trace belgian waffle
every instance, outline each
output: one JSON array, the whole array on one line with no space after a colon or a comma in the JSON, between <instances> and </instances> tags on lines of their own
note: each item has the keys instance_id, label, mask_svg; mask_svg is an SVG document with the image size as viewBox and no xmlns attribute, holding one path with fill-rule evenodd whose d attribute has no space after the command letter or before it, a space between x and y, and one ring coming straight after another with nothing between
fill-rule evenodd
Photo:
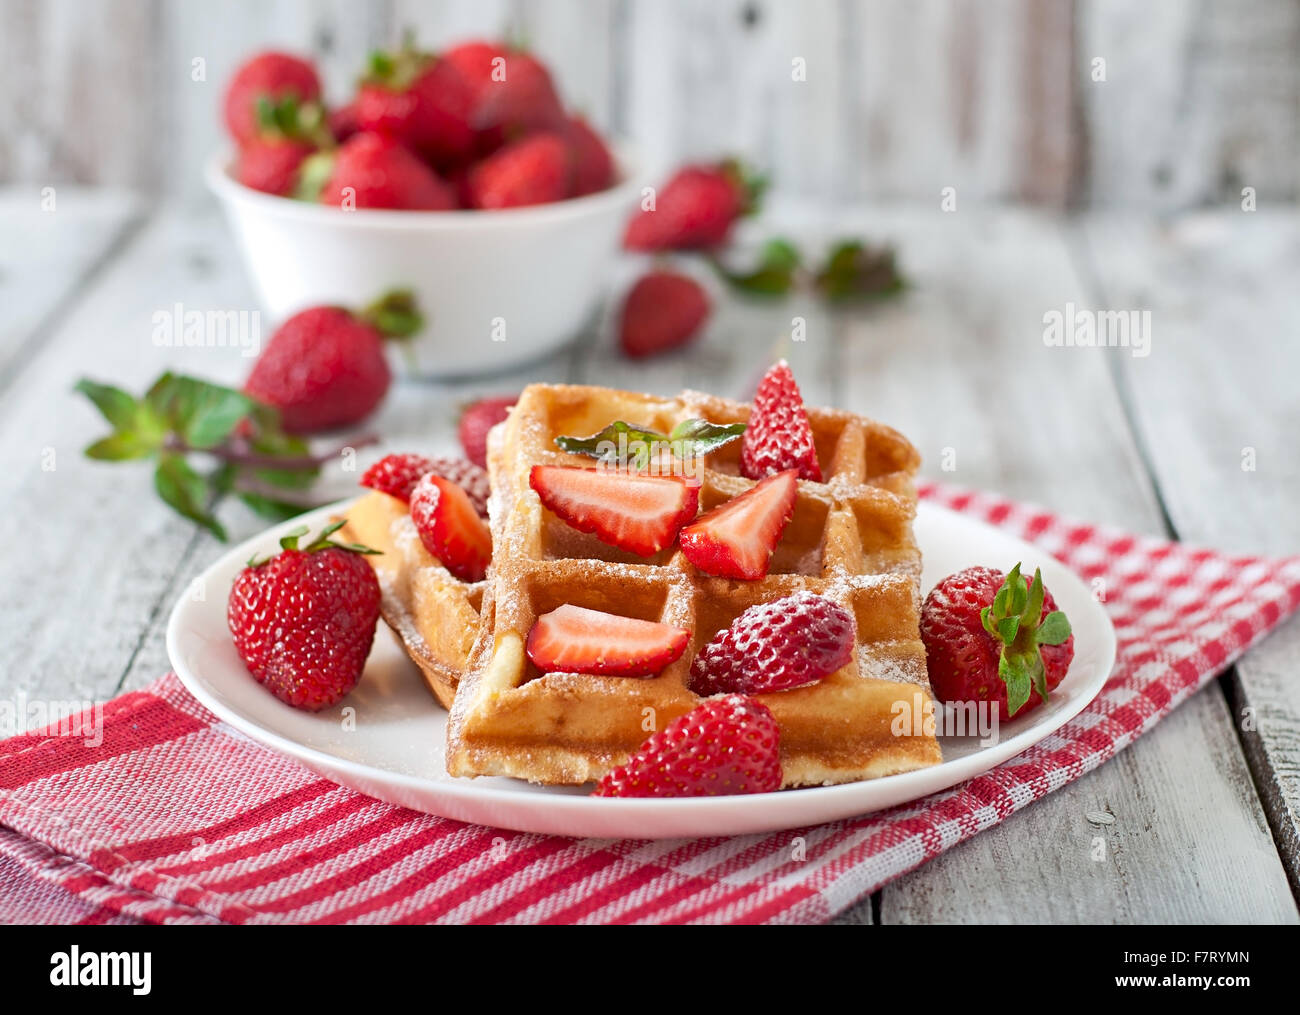
<instances>
[{"instance_id":1,"label":"belgian waffle","mask_svg":"<svg viewBox=\"0 0 1300 1015\"><path fill-rule=\"evenodd\" d=\"M490 515L495 557L481 604L483 635L475 643L452 707L448 731L448 770L457 776L506 775L546 784L577 784L597 779L632 755L647 737L702 701L685 684L694 654L747 607L806 589L846 605L856 618L858 648L851 663L815 685L756 696L770 708L780 728L784 787L855 781L937 764L942 758L934 736L893 734L898 701L910 709L931 699L919 632L919 552L912 531L918 453L902 435L881 424L846 412L811 408L808 413L825 482L799 481L796 507L764 579L742 582L698 573L675 545L646 560L577 531L543 507L529 485L530 468L536 464L592 465L592 460L558 450L555 436L592 434L619 418L666 434L681 420L696 417L719 423L745 422L750 406L691 391L669 400L597 387L532 385L489 438ZM686 628L694 633L684 655L652 680L538 671L525 655L525 641L535 619L565 603ZM704 460L699 510L708 511L755 485L739 475L739 441Z\"/></svg>"},{"instance_id":2,"label":"belgian waffle","mask_svg":"<svg viewBox=\"0 0 1300 1015\"><path fill-rule=\"evenodd\" d=\"M347 525L340 531L348 540L359 542L382 552L367 558L374 567L382 591L381 610L384 619L419 668L427 686L444 707L450 708L480 625L480 614L485 582L467 583L453 576L422 544L404 501L381 492L369 492L347 511Z\"/></svg>"}]
</instances>

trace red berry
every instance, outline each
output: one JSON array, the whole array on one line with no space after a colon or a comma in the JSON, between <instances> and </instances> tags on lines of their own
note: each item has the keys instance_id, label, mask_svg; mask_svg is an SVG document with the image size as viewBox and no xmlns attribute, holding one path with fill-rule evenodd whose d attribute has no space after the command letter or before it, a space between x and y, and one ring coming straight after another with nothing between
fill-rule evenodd
<instances>
[{"instance_id":1,"label":"red berry","mask_svg":"<svg viewBox=\"0 0 1300 1015\"><path fill-rule=\"evenodd\" d=\"M793 512L797 496L796 473L791 470L764 479L743 494L718 506L680 531L679 540L683 554L699 570L709 575L755 581L766 576L771 557Z\"/></svg>"},{"instance_id":2,"label":"red berry","mask_svg":"<svg viewBox=\"0 0 1300 1015\"><path fill-rule=\"evenodd\" d=\"M475 402L463 410L458 427L459 439L466 458L482 468L486 468L486 450L488 433L492 427L506 419L509 410L518 399L518 395L488 397Z\"/></svg>"},{"instance_id":3,"label":"red berry","mask_svg":"<svg viewBox=\"0 0 1300 1015\"><path fill-rule=\"evenodd\" d=\"M534 466L530 473L530 485L546 507L575 529L594 534L603 542L641 556L651 556L673 543L681 526L694 517L698 506L699 485L680 477L638 475L607 469L560 466Z\"/></svg>"},{"instance_id":4,"label":"red berry","mask_svg":"<svg viewBox=\"0 0 1300 1015\"><path fill-rule=\"evenodd\" d=\"M856 641L854 617L848 610L833 601L805 590L783 598L749 607L734 620L728 629L719 632L697 655L690 670L689 683L692 690L702 696L730 693L754 694L786 690L818 681L851 662Z\"/></svg>"},{"instance_id":5,"label":"red berry","mask_svg":"<svg viewBox=\"0 0 1300 1015\"><path fill-rule=\"evenodd\" d=\"M573 179L572 153L562 138L554 133L532 135L507 145L471 168L467 180L468 196L473 207L481 209L499 209L555 202L569 196Z\"/></svg>"},{"instance_id":6,"label":"red berry","mask_svg":"<svg viewBox=\"0 0 1300 1015\"><path fill-rule=\"evenodd\" d=\"M455 67L467 82L472 96L471 120L476 132L476 144L480 153L490 153L503 144L535 131L559 129L564 123L564 111L550 74L543 64L531 54L482 41L471 41L451 48L442 54L441 60Z\"/></svg>"},{"instance_id":7,"label":"red berry","mask_svg":"<svg viewBox=\"0 0 1300 1015\"><path fill-rule=\"evenodd\" d=\"M371 465L361 478L359 485L386 493L408 503L416 483L425 475L432 473L452 482L465 491L481 517L487 518L487 500L490 492L488 477L483 469L466 460L443 457L431 458L416 454L401 453L388 455Z\"/></svg>"},{"instance_id":8,"label":"red berry","mask_svg":"<svg viewBox=\"0 0 1300 1015\"><path fill-rule=\"evenodd\" d=\"M1049 692L1063 681L1073 657L1073 635L1063 617L1047 626L1046 621L1056 610L1056 602L1045 586L1038 617L1026 615L1034 611L1030 593L1037 579L1020 579L1018 565L1011 575L986 567L971 567L945 578L927 596L921 613L920 630L927 654L930 683L937 697L943 702L988 701L997 705L1001 722L1011 718L1007 680L1000 674L999 663L1006 662L1006 672L1028 692L1027 701L1013 713L1018 717L1042 704L1043 700L1034 678L1041 658L1042 683ZM982 620L981 611L988 606L992 623L1012 613L1014 605L1022 605L1023 612L1010 643L990 632ZM1024 604L1007 603L1002 611L995 609L995 598L1002 587L1015 585L1018 578L1025 595ZM1040 638L1063 639L1057 644L1042 642Z\"/></svg>"},{"instance_id":9,"label":"red berry","mask_svg":"<svg viewBox=\"0 0 1300 1015\"><path fill-rule=\"evenodd\" d=\"M332 171L319 196L320 203L345 208L401 209L408 210L446 210L457 208L456 194L452 188L399 142L387 136L371 132L362 132L353 136L337 150Z\"/></svg>"},{"instance_id":10,"label":"red berry","mask_svg":"<svg viewBox=\"0 0 1300 1015\"><path fill-rule=\"evenodd\" d=\"M319 541L303 551L297 548L297 537L287 537L288 547L266 562L247 567L236 577L228 601L228 623L239 655L254 677L278 698L295 707L314 711L334 705L353 689L360 678L373 641L380 610L381 593L373 568L356 552Z\"/></svg>"},{"instance_id":11,"label":"red berry","mask_svg":"<svg viewBox=\"0 0 1300 1015\"><path fill-rule=\"evenodd\" d=\"M341 307L315 307L297 313L275 331L244 384L244 393L279 410L284 430L293 433L309 433L351 424L367 417L379 405L388 390L391 375L383 347L383 336L376 327Z\"/></svg>"},{"instance_id":12,"label":"red berry","mask_svg":"<svg viewBox=\"0 0 1300 1015\"><path fill-rule=\"evenodd\" d=\"M580 196L604 190L614 182L615 168L613 158L601 136L580 115L567 119L561 133L570 149L573 166L573 196Z\"/></svg>"},{"instance_id":13,"label":"red berry","mask_svg":"<svg viewBox=\"0 0 1300 1015\"><path fill-rule=\"evenodd\" d=\"M727 240L735 220L750 210L755 198L739 167L729 163L714 166L687 166L677 172L657 194L654 208L642 210L628 223L623 243L628 249L651 252L679 249L705 249L719 246Z\"/></svg>"},{"instance_id":14,"label":"red berry","mask_svg":"<svg viewBox=\"0 0 1300 1015\"><path fill-rule=\"evenodd\" d=\"M491 560L492 548L490 532L468 495L457 484L429 472L417 482L410 496L410 515L426 549L454 575L467 583L481 581Z\"/></svg>"},{"instance_id":15,"label":"red berry","mask_svg":"<svg viewBox=\"0 0 1300 1015\"><path fill-rule=\"evenodd\" d=\"M694 338L709 315L710 303L702 287L690 277L667 271L653 271L641 278L628 293L624 304L620 328L620 344L625 353L634 358L650 356L684 345Z\"/></svg>"},{"instance_id":16,"label":"red berry","mask_svg":"<svg viewBox=\"0 0 1300 1015\"><path fill-rule=\"evenodd\" d=\"M274 103L292 96L301 104L319 101L321 93L319 77L311 63L292 55L273 51L258 54L241 65L229 82L223 99L223 110L226 127L236 143L242 146L256 139L262 132L258 114L258 103L261 98Z\"/></svg>"},{"instance_id":17,"label":"red berry","mask_svg":"<svg viewBox=\"0 0 1300 1015\"><path fill-rule=\"evenodd\" d=\"M742 441L741 473L749 478L759 479L771 474L789 469L797 470L799 478L819 482L822 478L812 431L800 392L788 365L783 359L773 366L760 382Z\"/></svg>"},{"instance_id":18,"label":"red berry","mask_svg":"<svg viewBox=\"0 0 1300 1015\"><path fill-rule=\"evenodd\" d=\"M780 729L767 706L741 694L709 699L649 738L629 762L610 771L597 785L594 796L667 797L712 796L772 792L780 789L783 780L779 751Z\"/></svg>"},{"instance_id":19,"label":"red berry","mask_svg":"<svg viewBox=\"0 0 1300 1015\"><path fill-rule=\"evenodd\" d=\"M562 672L625 677L653 677L681 656L690 638L687 630L664 624L616 615L566 604L538 618L528 636L526 650L530 660L543 672Z\"/></svg>"},{"instance_id":20,"label":"red berry","mask_svg":"<svg viewBox=\"0 0 1300 1015\"><path fill-rule=\"evenodd\" d=\"M473 90L460 72L445 60L408 50L394 54L380 54L372 60L371 73L361 84L355 101L359 129L388 134L432 164L445 168L462 162L472 154L475 136L470 120L474 98Z\"/></svg>"},{"instance_id":21,"label":"red berry","mask_svg":"<svg viewBox=\"0 0 1300 1015\"><path fill-rule=\"evenodd\" d=\"M337 143L341 144L346 141L361 130L358 118L357 105L355 101L329 111L327 117L327 123L330 133Z\"/></svg>"},{"instance_id":22,"label":"red berry","mask_svg":"<svg viewBox=\"0 0 1300 1015\"><path fill-rule=\"evenodd\" d=\"M316 150L312 144L283 138L254 139L241 147L235 168L235 175L240 183L253 189L280 196L289 196L297 183L299 169L303 161Z\"/></svg>"}]
</instances>

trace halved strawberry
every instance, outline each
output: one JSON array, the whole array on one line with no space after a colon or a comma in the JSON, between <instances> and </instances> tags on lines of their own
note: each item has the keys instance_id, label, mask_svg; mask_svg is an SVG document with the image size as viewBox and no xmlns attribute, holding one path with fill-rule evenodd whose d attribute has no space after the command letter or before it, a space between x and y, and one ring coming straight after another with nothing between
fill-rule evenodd
<instances>
[{"instance_id":1,"label":"halved strawberry","mask_svg":"<svg viewBox=\"0 0 1300 1015\"><path fill-rule=\"evenodd\" d=\"M680 542L683 553L696 568L708 574L722 577L756 580L766 576L771 555L793 513L797 494L797 471L792 469L766 478L745 493L715 508L681 531Z\"/></svg>"},{"instance_id":2,"label":"halved strawberry","mask_svg":"<svg viewBox=\"0 0 1300 1015\"><path fill-rule=\"evenodd\" d=\"M689 640L689 631L669 625L621 616L566 604L538 618L528 636L526 650L531 661L544 672L567 672L626 677L648 677L656 675L681 656Z\"/></svg>"},{"instance_id":3,"label":"halved strawberry","mask_svg":"<svg viewBox=\"0 0 1300 1015\"><path fill-rule=\"evenodd\" d=\"M642 556L650 556L673 543L682 525L694 517L698 507L699 484L680 477L642 475L590 468L562 466L534 466L530 473L530 485L545 506L574 528L595 535L603 542Z\"/></svg>"},{"instance_id":4,"label":"halved strawberry","mask_svg":"<svg viewBox=\"0 0 1300 1015\"><path fill-rule=\"evenodd\" d=\"M483 579L492 554L491 532L481 519L470 497L457 484L430 472L417 482L410 496L410 514L425 547L455 576L465 581L476 582Z\"/></svg>"}]
</instances>

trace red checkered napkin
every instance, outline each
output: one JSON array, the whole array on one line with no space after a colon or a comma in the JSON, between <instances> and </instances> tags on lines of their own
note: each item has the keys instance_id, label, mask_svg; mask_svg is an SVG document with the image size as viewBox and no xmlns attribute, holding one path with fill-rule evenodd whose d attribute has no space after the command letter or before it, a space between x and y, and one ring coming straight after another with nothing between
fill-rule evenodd
<instances>
[{"instance_id":1,"label":"red checkered napkin","mask_svg":"<svg viewBox=\"0 0 1300 1015\"><path fill-rule=\"evenodd\" d=\"M103 744L88 748L80 738L25 735L0 746L0 919L59 922L147 921L152 922L781 922L825 920L875 889L1100 765L1134 740L1246 650L1300 603L1300 559L1239 558L1083 525L991 496L931 487L923 495L1032 541L1089 579L1102 579L1119 640L1118 666L1097 700L1065 727L999 768L952 789L892 810L804 830L726 839L639 841L576 840L501 831L423 815L346 790L235 733L196 704L173 675L106 705ZM804 838L804 857L793 859L793 836Z\"/></svg>"}]
</instances>

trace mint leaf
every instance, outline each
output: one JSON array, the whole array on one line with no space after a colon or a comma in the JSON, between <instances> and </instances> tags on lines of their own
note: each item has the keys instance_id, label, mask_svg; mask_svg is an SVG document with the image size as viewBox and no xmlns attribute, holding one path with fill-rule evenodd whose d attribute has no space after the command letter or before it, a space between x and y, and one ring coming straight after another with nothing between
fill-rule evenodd
<instances>
[{"instance_id":1,"label":"mint leaf","mask_svg":"<svg viewBox=\"0 0 1300 1015\"><path fill-rule=\"evenodd\" d=\"M705 420L692 418L677 424L669 436L623 420L612 422L596 434L585 437L557 436L554 444L568 453L584 455L609 464L632 464L641 469L647 464L653 451L668 450L679 459L698 457L711 453L742 436L746 424L716 424Z\"/></svg>"},{"instance_id":2,"label":"mint leaf","mask_svg":"<svg viewBox=\"0 0 1300 1015\"><path fill-rule=\"evenodd\" d=\"M90 458L103 461L120 461L147 458L158 450L158 444L133 431L119 431L93 443L85 449L85 455Z\"/></svg>"},{"instance_id":3,"label":"mint leaf","mask_svg":"<svg viewBox=\"0 0 1300 1015\"><path fill-rule=\"evenodd\" d=\"M722 261L715 257L709 259L711 264L720 277L736 290L751 294L775 296L788 293L794 286L801 261L798 250L787 240L776 238L766 242L760 252L758 260L754 267L747 271L732 271Z\"/></svg>"},{"instance_id":4,"label":"mint leaf","mask_svg":"<svg viewBox=\"0 0 1300 1015\"><path fill-rule=\"evenodd\" d=\"M256 403L241 392L194 378L166 373L153 386L145 396L145 402L164 422L168 429L178 434L189 447L200 450L214 447L229 437L238 423L252 412Z\"/></svg>"},{"instance_id":5,"label":"mint leaf","mask_svg":"<svg viewBox=\"0 0 1300 1015\"><path fill-rule=\"evenodd\" d=\"M709 454L743 437L746 425L742 423L718 424L702 419L692 418L683 421L675 426L668 438L673 442L682 442L682 449L686 456L701 456Z\"/></svg>"},{"instance_id":6,"label":"mint leaf","mask_svg":"<svg viewBox=\"0 0 1300 1015\"><path fill-rule=\"evenodd\" d=\"M226 531L207 510L206 505L209 494L208 483L178 454L169 453L161 455L154 475L155 487L163 500L181 515L205 527L220 540L226 541Z\"/></svg>"},{"instance_id":7,"label":"mint leaf","mask_svg":"<svg viewBox=\"0 0 1300 1015\"><path fill-rule=\"evenodd\" d=\"M1036 640L1038 644L1059 645L1065 642L1071 635L1071 626L1065 614L1060 611L1053 611L1044 619L1036 634Z\"/></svg>"},{"instance_id":8,"label":"mint leaf","mask_svg":"<svg viewBox=\"0 0 1300 1015\"><path fill-rule=\"evenodd\" d=\"M87 379L81 379L73 389L87 396L104 417L116 430L127 430L135 426L139 403L135 397L117 387L98 383Z\"/></svg>"},{"instance_id":9,"label":"mint leaf","mask_svg":"<svg viewBox=\"0 0 1300 1015\"><path fill-rule=\"evenodd\" d=\"M857 240L846 240L838 243L833 247L825 263L815 276L816 287L828 301L843 302L884 298L901 292L907 286L897 266L894 250L886 246L872 247Z\"/></svg>"}]
</instances>

